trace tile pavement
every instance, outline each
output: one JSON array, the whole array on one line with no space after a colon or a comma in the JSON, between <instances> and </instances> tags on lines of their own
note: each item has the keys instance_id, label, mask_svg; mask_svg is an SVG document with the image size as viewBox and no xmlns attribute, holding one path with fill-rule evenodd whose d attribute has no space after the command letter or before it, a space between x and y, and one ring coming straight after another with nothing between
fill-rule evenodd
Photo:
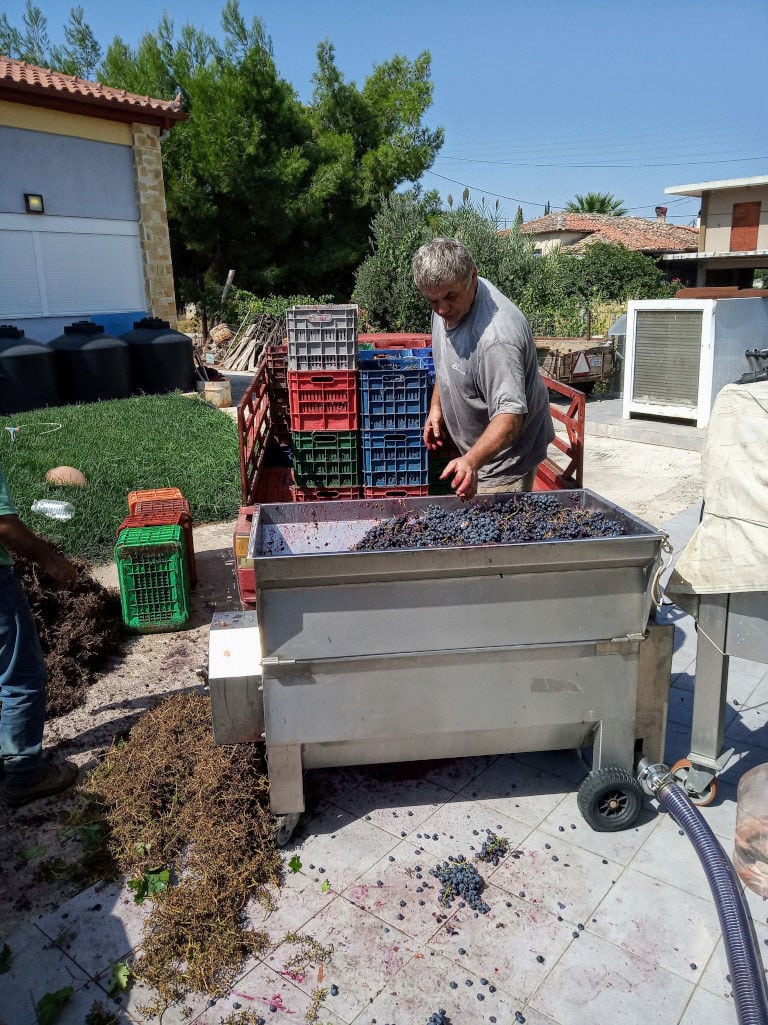
<instances>
[{"instance_id":1,"label":"tile pavement","mask_svg":"<svg viewBox=\"0 0 768 1025\"><path fill-rule=\"evenodd\" d=\"M245 963L230 993L213 1004L200 996L168 1011L162 1025L217 1025L236 1009L255 1011L268 1025L303 1021L318 985L319 964L304 976L286 968L293 949L285 934L298 930L333 948L332 960L322 968L322 985L339 989L324 1000L318 1021L332 1025L425 1025L431 1013L445 1007L452 1025L525 1022L529 1025L702 1025L736 1025L736 1016L716 911L702 868L675 823L649 800L636 826L622 833L594 833L579 815L575 794L586 770L576 752L546 752L407 765L316 771L308 776L309 810L284 855L299 857L301 870L287 875L270 915L256 904L247 911L254 927L266 930L274 944L261 959ZM135 988L116 1002L107 993L112 963L139 950L144 911L124 887L96 886L2 940L11 948L10 970L0 976L0 1025L37 1025L35 1006L43 995L71 985L73 996L56 1021L57 1025L81 1025L96 999L113 1013L118 1025L145 1021L138 1008L147 995ZM720 779L717 800L702 812L728 853L732 852L737 782L744 770L768 760L768 665L731 659L726 743L737 752ZM482 865L488 913L480 916L456 903L447 910L437 902L437 882L428 872L448 856L477 852L488 828L509 840L509 855L497 866ZM694 621L671 604L660 615L676 627L666 755L669 763L688 754L695 655ZM768 961L768 901L746 890L762 958Z\"/></svg>"}]
</instances>

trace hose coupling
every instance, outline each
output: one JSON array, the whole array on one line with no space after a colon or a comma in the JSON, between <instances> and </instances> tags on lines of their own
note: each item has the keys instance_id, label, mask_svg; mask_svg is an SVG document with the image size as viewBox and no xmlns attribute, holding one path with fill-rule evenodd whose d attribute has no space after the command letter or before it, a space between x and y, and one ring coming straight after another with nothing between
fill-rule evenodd
<instances>
[{"instance_id":1,"label":"hose coupling","mask_svg":"<svg viewBox=\"0 0 768 1025\"><path fill-rule=\"evenodd\" d=\"M673 783L674 779L670 772L668 767L662 763L651 764L648 759L643 756L638 764L637 773L638 780L647 794L654 797L663 785Z\"/></svg>"}]
</instances>

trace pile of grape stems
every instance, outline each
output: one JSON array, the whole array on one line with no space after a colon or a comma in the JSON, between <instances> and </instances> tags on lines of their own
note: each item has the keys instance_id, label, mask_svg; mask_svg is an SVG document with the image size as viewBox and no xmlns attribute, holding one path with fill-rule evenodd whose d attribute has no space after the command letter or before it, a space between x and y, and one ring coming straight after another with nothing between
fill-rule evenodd
<instances>
[{"instance_id":1,"label":"pile of grape stems","mask_svg":"<svg viewBox=\"0 0 768 1025\"><path fill-rule=\"evenodd\" d=\"M525 493L494 504L481 502L451 510L438 505L429 506L420 511L389 517L372 526L352 550L358 551L380 551L398 549L417 549L599 538L623 535L624 531L620 523L599 511L566 506L553 496Z\"/></svg>"}]
</instances>

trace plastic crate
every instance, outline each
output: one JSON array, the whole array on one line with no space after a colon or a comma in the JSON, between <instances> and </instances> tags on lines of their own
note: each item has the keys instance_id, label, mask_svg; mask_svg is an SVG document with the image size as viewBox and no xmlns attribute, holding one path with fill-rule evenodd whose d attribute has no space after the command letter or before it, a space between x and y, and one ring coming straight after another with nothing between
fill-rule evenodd
<instances>
[{"instance_id":1,"label":"plastic crate","mask_svg":"<svg viewBox=\"0 0 768 1025\"><path fill-rule=\"evenodd\" d=\"M359 432L291 432L294 483L302 487L336 488L355 487L360 486L359 445Z\"/></svg>"},{"instance_id":2,"label":"plastic crate","mask_svg":"<svg viewBox=\"0 0 768 1025\"><path fill-rule=\"evenodd\" d=\"M182 528L177 525L166 526L132 527L122 530L115 547L115 559L118 571L123 618L127 626L140 632L160 632L178 629L188 621L190 613L190 599Z\"/></svg>"},{"instance_id":3,"label":"plastic crate","mask_svg":"<svg viewBox=\"0 0 768 1025\"><path fill-rule=\"evenodd\" d=\"M182 528L185 545L185 553L190 587L195 587L197 583L197 575L195 558L192 519L186 500L169 499L171 500L142 500L134 503L134 512L123 520L118 529L117 533L126 528L171 525L178 525ZM183 504L187 509L178 508Z\"/></svg>"},{"instance_id":4,"label":"plastic crate","mask_svg":"<svg viewBox=\"0 0 768 1025\"><path fill-rule=\"evenodd\" d=\"M300 503L322 501L345 500L355 500L361 498L361 491L360 487L336 488L308 488L292 485L290 489L293 501Z\"/></svg>"},{"instance_id":5,"label":"plastic crate","mask_svg":"<svg viewBox=\"0 0 768 1025\"><path fill-rule=\"evenodd\" d=\"M377 349L414 349L426 347L432 344L431 334L425 333L363 333L358 335L358 341L360 345Z\"/></svg>"},{"instance_id":6,"label":"plastic crate","mask_svg":"<svg viewBox=\"0 0 768 1025\"><path fill-rule=\"evenodd\" d=\"M317 431L352 431L358 429L358 412L357 371L342 370L338 371L288 371L288 380L291 430L296 432Z\"/></svg>"},{"instance_id":7,"label":"plastic crate","mask_svg":"<svg viewBox=\"0 0 768 1025\"><path fill-rule=\"evenodd\" d=\"M269 346L265 351L264 355L267 372L267 378L269 386L275 384L283 387L287 387L288 351L287 340L284 344Z\"/></svg>"},{"instance_id":8,"label":"plastic crate","mask_svg":"<svg viewBox=\"0 0 768 1025\"><path fill-rule=\"evenodd\" d=\"M363 474L363 486L367 488L396 488L428 485L428 454L423 442L421 431L411 430L407 431L361 431Z\"/></svg>"},{"instance_id":9,"label":"plastic crate","mask_svg":"<svg viewBox=\"0 0 768 1025\"><path fill-rule=\"evenodd\" d=\"M269 503L292 502L290 487L292 479L290 466L274 466L262 468L255 498L259 504Z\"/></svg>"},{"instance_id":10,"label":"plastic crate","mask_svg":"<svg viewBox=\"0 0 768 1025\"><path fill-rule=\"evenodd\" d=\"M408 497L424 497L430 494L429 486L425 485L417 486L405 486L397 488L375 487L363 487L363 498L368 499L374 499L383 498L392 499Z\"/></svg>"},{"instance_id":11,"label":"plastic crate","mask_svg":"<svg viewBox=\"0 0 768 1025\"><path fill-rule=\"evenodd\" d=\"M288 342L288 366L290 370L354 370L357 366L357 305L347 304L323 306L294 306L286 311Z\"/></svg>"},{"instance_id":12,"label":"plastic crate","mask_svg":"<svg viewBox=\"0 0 768 1025\"><path fill-rule=\"evenodd\" d=\"M416 367L411 369L382 369L377 365L372 369L361 369L359 374L360 388L360 426L362 430L422 430L429 409L430 393L429 374L427 370Z\"/></svg>"},{"instance_id":13,"label":"plastic crate","mask_svg":"<svg viewBox=\"0 0 768 1025\"><path fill-rule=\"evenodd\" d=\"M135 503L139 501L166 500L181 500L186 502L182 493L177 487L166 488L130 491L127 499L128 503L129 513L133 515ZM189 506L187 502L186 511L189 511Z\"/></svg>"},{"instance_id":14,"label":"plastic crate","mask_svg":"<svg viewBox=\"0 0 768 1025\"><path fill-rule=\"evenodd\" d=\"M253 559L248 559L247 555L254 511L254 505L240 507L233 534L233 550L235 558L235 575L241 606L245 608L256 608L255 572Z\"/></svg>"}]
</instances>

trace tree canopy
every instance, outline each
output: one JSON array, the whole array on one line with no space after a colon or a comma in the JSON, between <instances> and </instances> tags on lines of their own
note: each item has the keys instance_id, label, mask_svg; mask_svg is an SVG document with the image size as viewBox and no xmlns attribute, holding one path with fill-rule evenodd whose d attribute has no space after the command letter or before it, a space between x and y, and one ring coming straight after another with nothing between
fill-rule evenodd
<instances>
[{"instance_id":1,"label":"tree canopy","mask_svg":"<svg viewBox=\"0 0 768 1025\"><path fill-rule=\"evenodd\" d=\"M441 211L436 192L423 196L415 190L390 196L372 223L372 252L358 269L353 297L365 310L369 321L377 330L406 331L427 331L430 323L430 309L412 281L411 262L420 244L438 236L454 237L464 242L472 253L481 276L490 280L520 307L530 321L535 334L580 334L586 322L586 310L601 304L622 302L634 298L655 298L673 295L677 288L668 283L652 258L618 245L595 243L578 255L557 248L540 257L534 251L534 240L516 227L499 233L498 208L473 203L466 192L461 206Z\"/></svg>"},{"instance_id":2,"label":"tree canopy","mask_svg":"<svg viewBox=\"0 0 768 1025\"><path fill-rule=\"evenodd\" d=\"M350 296L354 270L366 254L371 223L386 196L405 183L416 182L433 161L443 142L443 129L429 129L423 124L432 100L431 61L427 51L412 60L398 55L374 67L361 86L346 80L337 66L331 41L319 44L312 100L303 104L292 86L278 72L265 26L257 17L246 23L237 0L227 0L222 12L220 39L185 23L178 32L168 15L133 48L117 37L103 53L78 8L73 8L64 31L66 47L50 47L45 15L28 0L20 28L12 26L5 15L0 16L0 50L11 56L85 77L134 92L171 100L180 92L188 120L177 124L163 143L163 161L172 255L179 299L196 299L208 281L223 281L229 268L236 268L238 285L260 295L278 292Z\"/></svg>"},{"instance_id":3,"label":"tree canopy","mask_svg":"<svg viewBox=\"0 0 768 1025\"><path fill-rule=\"evenodd\" d=\"M577 194L564 208L566 212L596 213L617 216L623 216L627 214L627 210L623 205L623 200L615 198L612 193L589 192L583 195Z\"/></svg>"}]
</instances>

